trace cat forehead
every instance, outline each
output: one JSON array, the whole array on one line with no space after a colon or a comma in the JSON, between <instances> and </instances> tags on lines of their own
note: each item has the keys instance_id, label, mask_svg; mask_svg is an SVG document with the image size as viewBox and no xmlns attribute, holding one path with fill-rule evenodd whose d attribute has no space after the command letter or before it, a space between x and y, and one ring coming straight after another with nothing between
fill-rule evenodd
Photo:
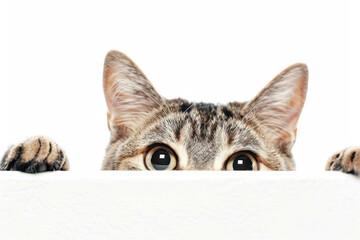
<instances>
[{"instance_id":1,"label":"cat forehead","mask_svg":"<svg viewBox=\"0 0 360 240\"><path fill-rule=\"evenodd\" d=\"M157 143L163 143L172 147L176 150L180 145L185 148L189 159L194 159L197 163L204 162L202 159L214 159L216 154L222 149L228 148L233 151L248 150L258 151L260 143L254 132L238 119L234 117L233 111L225 106L203 103L196 103L192 104L184 104L184 106L179 106L180 111L176 111L166 115L161 112L154 113L154 118L140 130L136 139L137 143L141 143L142 147Z\"/></svg>"},{"instance_id":2,"label":"cat forehead","mask_svg":"<svg viewBox=\"0 0 360 240\"><path fill-rule=\"evenodd\" d=\"M249 129L247 124L248 120L244 121L241 110L242 103L232 103L225 105L209 103L191 103L181 99L177 99L168 101L168 109L172 112L166 112L159 109L153 112L147 121L139 124L143 127L139 131L144 138L153 140L165 138L170 142L179 141L182 136L189 140L194 139L207 142L216 141L215 137L220 138L226 137L226 141L228 145L239 142L241 137L242 142L256 142L255 134Z\"/></svg>"},{"instance_id":3,"label":"cat forehead","mask_svg":"<svg viewBox=\"0 0 360 240\"><path fill-rule=\"evenodd\" d=\"M201 102L189 102L185 100L181 99L174 99L169 101L168 99L167 104L169 108L176 112L180 112L187 113L194 117L198 116L208 120L209 119L217 118L220 120L227 120L230 118L235 118L240 119L244 116L241 115L241 110L245 104L243 103L235 102L224 105L222 104L207 103Z\"/></svg>"}]
</instances>

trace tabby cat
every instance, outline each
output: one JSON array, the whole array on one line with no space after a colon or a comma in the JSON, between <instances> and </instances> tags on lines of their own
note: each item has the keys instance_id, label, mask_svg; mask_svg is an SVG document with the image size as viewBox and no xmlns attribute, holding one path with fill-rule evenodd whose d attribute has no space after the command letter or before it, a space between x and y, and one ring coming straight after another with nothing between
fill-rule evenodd
<instances>
[{"instance_id":1,"label":"tabby cat","mask_svg":"<svg viewBox=\"0 0 360 240\"><path fill-rule=\"evenodd\" d=\"M306 64L294 64L279 74L256 96L249 102L232 102L225 105L189 102L181 98L169 100L159 95L136 64L120 51L110 51L105 58L103 85L108 111L108 125L111 135L103 164L103 170L268 170L295 170L295 165L291 151L296 137L296 126L305 101L308 79L308 70ZM66 154L56 143L46 137L35 137L9 148L3 158L0 166L2 170L16 170L28 172L39 172L55 170L68 170L69 166ZM340 170L357 174L360 168L360 158L355 149L347 149L331 157L327 165L327 170Z\"/></svg>"}]
</instances>

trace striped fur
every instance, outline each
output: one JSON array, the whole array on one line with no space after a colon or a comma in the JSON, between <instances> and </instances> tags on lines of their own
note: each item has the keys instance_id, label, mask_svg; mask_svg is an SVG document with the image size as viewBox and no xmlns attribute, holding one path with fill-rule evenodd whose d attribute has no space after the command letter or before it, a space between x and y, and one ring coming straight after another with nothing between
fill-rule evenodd
<instances>
[{"instance_id":1,"label":"striped fur","mask_svg":"<svg viewBox=\"0 0 360 240\"><path fill-rule=\"evenodd\" d=\"M138 67L125 55L117 51L110 51L106 57L104 71L104 91L109 111L108 115L111 137L103 164L103 170L146 170L144 163L144 156L150 145L165 144L174 150L179 158L178 170L223 170L225 161L234 153L238 151L249 151L255 154L260 163L260 170L295 170L295 164L292 157L291 150L295 140L296 124L303 106L306 94L307 84L307 69L305 64L295 64L282 72L250 102L235 102L224 105L218 105L207 103L194 103L181 99L168 100L160 96Z\"/></svg>"},{"instance_id":2,"label":"striped fur","mask_svg":"<svg viewBox=\"0 0 360 240\"><path fill-rule=\"evenodd\" d=\"M62 170L69 170L69 165L67 157L65 153L58 145L48 138L39 136L41 137L32 137L17 145L12 146L6 151L0 164L0 170L13 170L26 172L30 173L34 173L47 171Z\"/></svg>"},{"instance_id":3,"label":"striped fur","mask_svg":"<svg viewBox=\"0 0 360 240\"><path fill-rule=\"evenodd\" d=\"M349 147L335 153L329 158L327 163L326 166L326 170L331 171L340 171L351 174L356 175L360 175L360 147Z\"/></svg>"}]
</instances>

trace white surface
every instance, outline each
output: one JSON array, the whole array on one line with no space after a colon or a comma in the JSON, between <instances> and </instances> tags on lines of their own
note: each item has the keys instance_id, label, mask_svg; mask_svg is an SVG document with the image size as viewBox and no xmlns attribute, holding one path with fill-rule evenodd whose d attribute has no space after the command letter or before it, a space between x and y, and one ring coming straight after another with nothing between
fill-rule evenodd
<instances>
[{"instance_id":1,"label":"white surface","mask_svg":"<svg viewBox=\"0 0 360 240\"><path fill-rule=\"evenodd\" d=\"M326 172L307 174L296 172L142 172L117 172L89 173L81 176L73 172L59 172L35 175L31 175L14 172L0 172L0 231L1 239L87 239L261 239L360 239L360 179L340 173Z\"/></svg>"},{"instance_id":2,"label":"white surface","mask_svg":"<svg viewBox=\"0 0 360 240\"><path fill-rule=\"evenodd\" d=\"M266 83L287 66L296 62L307 62L310 72L308 97L298 127L298 138L294 148L294 154L299 171L323 171L327 157L337 150L350 145L358 145L360 111L357 111L360 100L359 61L359 12L358 1L329 0L319 1L308 0L294 1L285 0L261 1L146 1L86 1L6 0L0 2L1 37L0 52L0 107L1 115L0 134L0 154L10 145L32 135L45 135L51 137L65 149L71 161L71 169L80 173L99 169L109 137L106 120L106 107L102 91L102 71L105 54L109 49L118 49L129 55L141 68L161 94L169 98L181 96L189 99L215 102L244 101L254 96ZM99 159L94 162L87 159Z\"/></svg>"}]
</instances>

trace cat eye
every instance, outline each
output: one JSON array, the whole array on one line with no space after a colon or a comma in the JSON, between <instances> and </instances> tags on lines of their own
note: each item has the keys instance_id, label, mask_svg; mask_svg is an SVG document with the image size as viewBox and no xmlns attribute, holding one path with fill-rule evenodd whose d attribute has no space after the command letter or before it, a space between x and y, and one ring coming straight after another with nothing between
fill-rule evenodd
<instances>
[{"instance_id":1,"label":"cat eye","mask_svg":"<svg viewBox=\"0 0 360 240\"><path fill-rule=\"evenodd\" d=\"M226 170L241 171L254 171L258 170L258 163L255 157L251 153L247 152L240 152L233 154L227 161L225 167Z\"/></svg>"},{"instance_id":2,"label":"cat eye","mask_svg":"<svg viewBox=\"0 0 360 240\"><path fill-rule=\"evenodd\" d=\"M173 150L172 150L168 147L162 145L160 146L156 146L150 149L147 153L145 157L145 161L146 167L150 170L172 170L176 168L177 164L177 159L175 154Z\"/></svg>"}]
</instances>

